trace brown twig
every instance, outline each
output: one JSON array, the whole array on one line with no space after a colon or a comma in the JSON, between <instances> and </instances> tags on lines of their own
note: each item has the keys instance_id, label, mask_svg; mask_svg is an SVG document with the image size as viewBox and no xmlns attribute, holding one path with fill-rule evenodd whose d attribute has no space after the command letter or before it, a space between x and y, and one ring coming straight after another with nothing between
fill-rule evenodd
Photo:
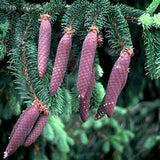
<instances>
[{"instance_id":1,"label":"brown twig","mask_svg":"<svg viewBox=\"0 0 160 160\"><path fill-rule=\"evenodd\" d=\"M30 24L32 19L29 19L29 22L28 22L23 34L22 41L21 40L22 50L21 48L22 52L22 58L23 68L24 74L26 78L26 80L30 88L30 90L31 94L34 99L38 99L35 93L32 85L30 79L29 81L29 77L26 64L25 49L24 45L25 43L25 38Z\"/></svg>"},{"instance_id":2,"label":"brown twig","mask_svg":"<svg viewBox=\"0 0 160 160\"><path fill-rule=\"evenodd\" d=\"M72 29L72 26L74 21L76 17L75 15L71 21L70 26L69 24L69 29L73 30Z\"/></svg>"},{"instance_id":3,"label":"brown twig","mask_svg":"<svg viewBox=\"0 0 160 160\"><path fill-rule=\"evenodd\" d=\"M93 27L96 27L96 21L98 17L98 11L96 11L96 13L93 23Z\"/></svg>"},{"instance_id":4,"label":"brown twig","mask_svg":"<svg viewBox=\"0 0 160 160\"><path fill-rule=\"evenodd\" d=\"M132 20L136 22L138 22L138 18L136 17L131 16L127 15L124 15L123 13L124 18Z\"/></svg>"},{"instance_id":5,"label":"brown twig","mask_svg":"<svg viewBox=\"0 0 160 160\"><path fill-rule=\"evenodd\" d=\"M116 23L112 20L112 24L116 27L115 28L118 35L118 40L120 45L122 49L125 49L125 46L123 42L120 34L117 28L117 27Z\"/></svg>"}]
</instances>

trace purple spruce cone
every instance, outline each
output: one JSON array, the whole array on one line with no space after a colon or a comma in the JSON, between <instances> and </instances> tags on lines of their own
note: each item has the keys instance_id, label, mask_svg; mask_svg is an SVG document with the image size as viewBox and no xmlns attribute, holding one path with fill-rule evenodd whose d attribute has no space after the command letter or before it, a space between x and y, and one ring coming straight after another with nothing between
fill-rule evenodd
<instances>
[{"instance_id":1,"label":"purple spruce cone","mask_svg":"<svg viewBox=\"0 0 160 160\"><path fill-rule=\"evenodd\" d=\"M106 113L108 117L111 117L114 111L114 108L116 104L117 100L118 97L121 91L125 85L127 80L128 74L128 69L130 62L130 58L133 54L133 50L131 49L127 49L129 50L124 50L122 51L120 56L116 62L115 63L113 67L109 78L108 85L106 91L106 95L105 95L99 108L95 117L95 120L101 119Z\"/></svg>"},{"instance_id":2,"label":"purple spruce cone","mask_svg":"<svg viewBox=\"0 0 160 160\"><path fill-rule=\"evenodd\" d=\"M95 28L91 28L85 39L83 43L81 56L80 61L78 77L77 87L78 93L80 97L84 98L85 95L87 91L88 85L90 80L90 76L92 71L92 68L94 60L95 53L97 45L97 35L98 29L94 27Z\"/></svg>"},{"instance_id":3,"label":"purple spruce cone","mask_svg":"<svg viewBox=\"0 0 160 160\"><path fill-rule=\"evenodd\" d=\"M38 52L38 70L40 78L42 78L44 75L47 68L48 61L50 49L51 37L51 31L50 16L46 14L42 15L41 16L41 22L39 34Z\"/></svg>"},{"instance_id":4,"label":"purple spruce cone","mask_svg":"<svg viewBox=\"0 0 160 160\"><path fill-rule=\"evenodd\" d=\"M72 44L72 37L73 31L71 29L67 29L66 28L65 33L61 39L59 43L56 56L53 69L52 74L50 86L50 93L53 97L55 95L63 80L63 79L66 69L68 61L71 48Z\"/></svg>"}]
</instances>

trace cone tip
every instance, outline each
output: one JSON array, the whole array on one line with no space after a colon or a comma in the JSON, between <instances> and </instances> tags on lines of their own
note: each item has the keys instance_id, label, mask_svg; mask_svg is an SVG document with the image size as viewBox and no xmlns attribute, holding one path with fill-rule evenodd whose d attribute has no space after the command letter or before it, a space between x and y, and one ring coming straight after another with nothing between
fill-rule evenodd
<instances>
[{"instance_id":1,"label":"cone tip","mask_svg":"<svg viewBox=\"0 0 160 160\"><path fill-rule=\"evenodd\" d=\"M24 146L25 147L27 147L31 145L31 144L25 141Z\"/></svg>"},{"instance_id":2,"label":"cone tip","mask_svg":"<svg viewBox=\"0 0 160 160\"><path fill-rule=\"evenodd\" d=\"M102 118L105 114L104 112L97 112L96 116L95 116L94 120L98 120Z\"/></svg>"},{"instance_id":3,"label":"cone tip","mask_svg":"<svg viewBox=\"0 0 160 160\"><path fill-rule=\"evenodd\" d=\"M113 114L113 112L111 113L106 113L109 119L110 118L111 118Z\"/></svg>"},{"instance_id":4,"label":"cone tip","mask_svg":"<svg viewBox=\"0 0 160 160\"><path fill-rule=\"evenodd\" d=\"M94 120L98 120L97 114L94 118Z\"/></svg>"},{"instance_id":5,"label":"cone tip","mask_svg":"<svg viewBox=\"0 0 160 160\"><path fill-rule=\"evenodd\" d=\"M50 95L53 96L56 94L52 91L50 91Z\"/></svg>"},{"instance_id":6,"label":"cone tip","mask_svg":"<svg viewBox=\"0 0 160 160\"><path fill-rule=\"evenodd\" d=\"M43 78L43 73L41 72L39 72L39 77L42 78Z\"/></svg>"},{"instance_id":7,"label":"cone tip","mask_svg":"<svg viewBox=\"0 0 160 160\"><path fill-rule=\"evenodd\" d=\"M80 113L81 120L84 122L86 122L88 118L88 114L87 116L85 116L81 114Z\"/></svg>"},{"instance_id":8,"label":"cone tip","mask_svg":"<svg viewBox=\"0 0 160 160\"><path fill-rule=\"evenodd\" d=\"M3 159L6 159L8 156L8 154L6 150L4 153Z\"/></svg>"},{"instance_id":9,"label":"cone tip","mask_svg":"<svg viewBox=\"0 0 160 160\"><path fill-rule=\"evenodd\" d=\"M86 118L82 118L81 116L81 120L84 122L88 121L87 120Z\"/></svg>"}]
</instances>

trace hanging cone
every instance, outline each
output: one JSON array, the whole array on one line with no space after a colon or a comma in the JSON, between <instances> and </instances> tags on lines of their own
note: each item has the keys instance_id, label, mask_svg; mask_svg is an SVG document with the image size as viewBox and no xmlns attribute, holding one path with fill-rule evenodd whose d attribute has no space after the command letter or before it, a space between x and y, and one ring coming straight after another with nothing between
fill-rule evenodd
<instances>
[{"instance_id":1,"label":"hanging cone","mask_svg":"<svg viewBox=\"0 0 160 160\"><path fill-rule=\"evenodd\" d=\"M95 70L94 69L92 73L91 74L91 75L87 91L84 98L81 98L80 96L80 114L82 121L86 122L84 121L86 121L88 117L88 113L90 102L91 97L95 81Z\"/></svg>"},{"instance_id":2,"label":"hanging cone","mask_svg":"<svg viewBox=\"0 0 160 160\"><path fill-rule=\"evenodd\" d=\"M25 113L21 113L23 114L21 118L20 119L22 120L18 120L17 123L18 123L15 129L14 128L14 133L11 134L13 134L10 139L9 143L4 153L4 158L8 157L9 156L15 152L24 140L36 121L39 115L39 110L38 106L31 106L33 107L29 107L29 109L27 109L26 108Z\"/></svg>"},{"instance_id":3,"label":"hanging cone","mask_svg":"<svg viewBox=\"0 0 160 160\"><path fill-rule=\"evenodd\" d=\"M49 54L50 50L51 36L51 31L50 16L46 14L42 15L41 16L41 22L39 34L38 52L38 70L40 78L42 78L44 75L46 71L47 67Z\"/></svg>"},{"instance_id":4,"label":"hanging cone","mask_svg":"<svg viewBox=\"0 0 160 160\"><path fill-rule=\"evenodd\" d=\"M61 39L59 43L56 56L53 69L52 74L52 76L50 86L50 93L53 97L55 95L63 80L67 65L72 44L72 37L73 31L71 29L67 29L66 28L65 33Z\"/></svg>"},{"instance_id":5,"label":"hanging cone","mask_svg":"<svg viewBox=\"0 0 160 160\"><path fill-rule=\"evenodd\" d=\"M130 59L131 55L129 51L132 49L128 49L127 51L125 50L123 50L120 56L116 62L115 63L112 70L109 78L108 85L106 90L106 94L99 108L95 117L95 120L101 119L106 113L108 117L111 117L114 111L114 108L116 104L117 100L118 97L121 91L125 85L127 80L128 74L128 68L130 63ZM131 53L133 54L133 49Z\"/></svg>"},{"instance_id":6,"label":"hanging cone","mask_svg":"<svg viewBox=\"0 0 160 160\"><path fill-rule=\"evenodd\" d=\"M97 45L97 35L98 29L94 27L92 28L91 28L85 39L83 43L81 56L80 61L78 77L77 87L78 93L80 97L84 98L85 95L87 91L88 85L90 79L91 71L92 73L92 68L94 60L95 53Z\"/></svg>"}]
</instances>

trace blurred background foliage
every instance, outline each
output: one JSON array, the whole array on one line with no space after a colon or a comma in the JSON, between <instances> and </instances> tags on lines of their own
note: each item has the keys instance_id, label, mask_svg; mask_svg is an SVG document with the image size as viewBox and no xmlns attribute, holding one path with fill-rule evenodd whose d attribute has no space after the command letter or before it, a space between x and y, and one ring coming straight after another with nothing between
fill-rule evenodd
<instances>
[{"instance_id":1,"label":"blurred background foliage","mask_svg":"<svg viewBox=\"0 0 160 160\"><path fill-rule=\"evenodd\" d=\"M144 43L142 38L142 27L129 21L129 24L131 32L135 55L132 59L130 66L130 71L126 86L125 87L119 97L114 115L109 119L106 115L103 119L96 121L93 118L96 112L96 109L91 109L90 111L88 120L83 124L81 120L78 111L71 114L64 111L64 113L60 118L51 116L41 136L31 147L27 148L20 147L9 159L24 160L22 159L41 160L103 160L147 160L160 159L160 83L160 79L153 80L148 76L146 74L145 65L146 61ZM9 57L7 54L7 47L5 47L5 43L0 43L0 135L1 139L0 156L1 158L3 156L3 152L8 142L8 137L20 113L25 107L16 90L13 82L15 77L11 75L10 71L7 69ZM115 58L109 55L114 51L107 48L104 41L103 46L97 49L100 62L104 72L103 76L100 80L105 88L106 87L110 72L112 68ZM132 1L126 0L111 0L110 2L114 4L119 3L126 4L135 8L145 10L151 2L151 0L143 1L145 0L136 0ZM0 29L1 41L7 39L9 31L9 26L5 20L5 24L0 23ZM42 3L48 1L41 0L37 1L33 0L26 0L26 2L35 3ZM67 4L71 4L74 0L66 0ZM98 89L101 84L99 83L95 85ZM100 93L104 94L103 87ZM74 105L79 102L70 102ZM157 14L160 10L159 8L156 10ZM92 102L95 106L96 106L96 101ZM69 94L66 90L65 94Z\"/></svg>"}]
</instances>

